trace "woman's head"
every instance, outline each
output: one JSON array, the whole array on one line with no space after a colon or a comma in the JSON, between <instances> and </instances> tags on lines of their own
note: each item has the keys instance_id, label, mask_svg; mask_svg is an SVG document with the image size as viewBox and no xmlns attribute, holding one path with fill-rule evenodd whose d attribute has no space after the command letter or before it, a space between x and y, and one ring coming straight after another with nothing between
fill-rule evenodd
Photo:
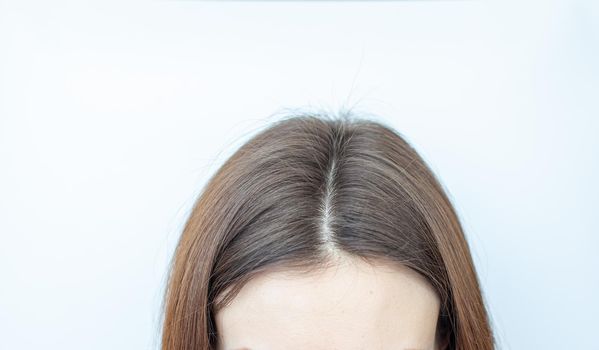
<instances>
[{"instance_id":1,"label":"woman's head","mask_svg":"<svg viewBox=\"0 0 599 350\"><path fill-rule=\"evenodd\" d=\"M287 116L254 136L227 160L210 180L197 200L181 236L172 264L166 293L162 349L232 350L246 347L251 350L308 349L397 349L401 347L429 349L493 349L493 338L471 255L457 216L444 190L420 156L397 132L382 123L347 115L340 117L305 115Z\"/></svg>"}]
</instances>

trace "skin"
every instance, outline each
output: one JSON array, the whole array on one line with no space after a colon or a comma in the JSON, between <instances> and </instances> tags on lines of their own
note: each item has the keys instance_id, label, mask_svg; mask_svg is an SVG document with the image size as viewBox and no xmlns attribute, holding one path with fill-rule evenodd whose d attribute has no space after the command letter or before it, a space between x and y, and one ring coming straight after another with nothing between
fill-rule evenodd
<instances>
[{"instance_id":1,"label":"skin","mask_svg":"<svg viewBox=\"0 0 599 350\"><path fill-rule=\"evenodd\" d=\"M300 275L285 271L272 271L259 275L246 284L232 302L215 314L219 340L218 350L303 350L307 349L322 350L417 350L442 350L446 344L440 341L436 332L440 303L438 296L431 285L420 274L409 268L403 266L379 264L375 266L358 259L344 256L335 264L323 270Z\"/></svg>"}]
</instances>

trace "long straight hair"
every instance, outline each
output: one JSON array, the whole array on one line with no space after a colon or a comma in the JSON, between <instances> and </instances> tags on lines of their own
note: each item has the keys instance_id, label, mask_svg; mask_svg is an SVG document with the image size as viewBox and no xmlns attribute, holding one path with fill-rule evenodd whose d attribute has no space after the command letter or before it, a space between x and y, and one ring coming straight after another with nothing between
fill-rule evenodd
<instances>
[{"instance_id":1,"label":"long straight hair","mask_svg":"<svg viewBox=\"0 0 599 350\"><path fill-rule=\"evenodd\" d=\"M171 262L163 304L162 350L217 350L218 335L214 315L256 274L276 268L310 271L325 266L334 253L349 254L369 262L384 261L409 267L423 275L435 289L441 300L438 329L448 340L447 350L494 350L494 338L470 250L454 208L436 177L420 156L399 133L386 124L347 113L335 117L325 113L301 113L286 116L255 135L228 158L209 180L197 199L186 222Z\"/></svg>"}]
</instances>

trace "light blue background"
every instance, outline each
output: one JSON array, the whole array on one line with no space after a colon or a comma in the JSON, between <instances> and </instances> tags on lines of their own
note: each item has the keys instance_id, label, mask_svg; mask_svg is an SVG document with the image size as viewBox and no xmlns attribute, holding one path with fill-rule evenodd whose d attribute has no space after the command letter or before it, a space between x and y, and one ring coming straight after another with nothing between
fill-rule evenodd
<instances>
[{"instance_id":1,"label":"light blue background","mask_svg":"<svg viewBox=\"0 0 599 350\"><path fill-rule=\"evenodd\" d=\"M0 2L0 336L3 349L158 349L159 340L159 311L167 264L193 200L206 180L233 150L285 108L324 108L334 111L344 107L375 114L401 132L422 154L447 188L466 229L501 349L599 349L596 341L599 287L597 226L599 186L599 2L593 1L414 1L370 3L354 2L107 2L95 3Z\"/></svg>"}]
</instances>

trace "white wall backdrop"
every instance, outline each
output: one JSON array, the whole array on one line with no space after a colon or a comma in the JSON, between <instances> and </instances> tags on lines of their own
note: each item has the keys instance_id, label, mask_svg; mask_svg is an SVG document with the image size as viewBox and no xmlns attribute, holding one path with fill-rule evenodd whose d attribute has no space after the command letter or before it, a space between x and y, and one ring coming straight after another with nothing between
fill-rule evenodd
<instances>
[{"instance_id":1,"label":"white wall backdrop","mask_svg":"<svg viewBox=\"0 0 599 350\"><path fill-rule=\"evenodd\" d=\"M190 206L206 180L235 148L286 108L325 108L333 111L346 107L378 115L407 137L434 169L453 199L467 232L501 349L599 349L596 338L599 286L598 228L599 184L599 5L597 1L549 1L235 2L154 1L150 2L0 2L0 341L2 349L157 349L159 345L159 312L167 264Z\"/></svg>"}]
</instances>

